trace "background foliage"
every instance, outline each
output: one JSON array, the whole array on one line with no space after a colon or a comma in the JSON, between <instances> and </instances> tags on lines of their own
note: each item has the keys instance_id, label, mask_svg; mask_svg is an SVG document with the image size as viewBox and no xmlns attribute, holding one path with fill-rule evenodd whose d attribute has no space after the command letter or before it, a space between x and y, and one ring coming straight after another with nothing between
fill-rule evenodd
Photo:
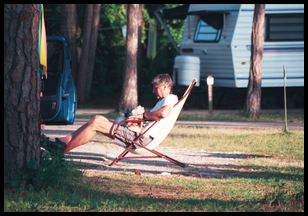
<instances>
[{"instance_id":1,"label":"background foliage","mask_svg":"<svg viewBox=\"0 0 308 216\"><path fill-rule=\"evenodd\" d=\"M122 4L103 4L100 17L100 27L98 33L98 38L92 88L91 91L91 96L86 105L99 106L117 106L118 100L122 87L125 62L125 54L126 39L122 33L122 26L126 25L127 21L127 12L126 5ZM155 98L152 95L151 79L158 73L168 73L172 75L172 70L174 58L177 54L163 30L158 24L157 39L157 56L153 59L148 59L146 56L149 22L152 22L154 18L151 15L154 10L160 8L169 8L179 6L179 4L156 4L154 8L149 5L144 5L143 16L143 23L141 31L141 36L139 44L138 71L138 96L141 103L153 103ZM51 4L46 4L45 7L46 30L48 35L61 34L59 31L61 22L61 5ZM173 36L178 44L180 44L184 20L174 20L167 23ZM85 10L85 5L81 4L77 6L77 13L79 29L79 36L83 33L81 32ZM80 36L79 43L83 42Z\"/></svg>"},{"instance_id":2,"label":"background foliage","mask_svg":"<svg viewBox=\"0 0 308 216\"><path fill-rule=\"evenodd\" d=\"M101 9L100 24L98 35L94 73L90 98L86 104L78 104L79 107L117 107L122 89L125 61L125 54L126 38L123 37L121 27L127 24L126 16L127 14L126 5L122 4L104 4ZM154 10L158 9L178 7L181 4L144 4L142 33L139 48L138 67L138 94L139 104L146 106L152 106L155 100L152 94L151 80L157 73L168 73L172 74L174 59L177 54L174 48L162 28L158 24L157 35L157 55L153 60L146 57L148 34L149 23L154 20L152 15ZM214 109L243 109L245 103L246 89L214 87ZM61 34L60 30L61 18L61 9L62 5L56 4L45 4L45 9L46 29L48 35ZM270 109L283 108L283 88L262 88L262 109ZM196 108L207 109L207 89L205 85L199 88L195 88L194 92L186 103L186 106ZM303 108L303 88L292 87L288 88L287 97L288 108ZM182 20L168 20L167 24L171 33L178 45L180 45L184 21ZM82 40L81 36L85 11L85 5L80 3L77 7L77 15L79 28L77 38L81 47ZM181 96L182 89L175 89L174 92Z\"/></svg>"}]
</instances>

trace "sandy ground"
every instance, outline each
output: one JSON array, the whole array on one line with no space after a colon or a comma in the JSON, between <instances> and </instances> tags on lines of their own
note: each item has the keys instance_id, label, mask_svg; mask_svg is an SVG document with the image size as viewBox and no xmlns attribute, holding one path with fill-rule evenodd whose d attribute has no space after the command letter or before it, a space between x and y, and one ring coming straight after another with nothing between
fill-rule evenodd
<instances>
[{"instance_id":1,"label":"sandy ground","mask_svg":"<svg viewBox=\"0 0 308 216\"><path fill-rule=\"evenodd\" d=\"M224 153L214 152L198 151L186 149L178 149L163 147L155 149L177 160L186 164L185 169L168 161L160 158L132 159L126 159L121 161L116 164L109 166L113 159L117 157L123 150L122 148L110 143L100 143L95 141L79 147L73 150L68 154L66 155L66 159L71 161L80 169L89 175L96 175L106 173L132 173L146 175L179 175L201 177L222 177L230 172L237 172L238 168L236 165L239 161L254 156L232 153Z\"/></svg>"},{"instance_id":2,"label":"sandy ground","mask_svg":"<svg viewBox=\"0 0 308 216\"><path fill-rule=\"evenodd\" d=\"M207 178L222 178L234 174L234 175L241 174L246 171L239 165L241 161L256 157L271 157L266 155L250 155L231 152L211 152L203 150L179 149L168 147L164 147L162 143L156 150L188 165L184 168L183 168L164 159L160 158L140 159L129 159L123 160L112 166L108 166L124 149L114 144L111 139L106 140L102 135L98 134L93 141L74 149L65 156L66 158L80 169L87 175L91 176L96 175L105 175L117 173L134 173L137 175L178 175ZM51 126L45 126L44 131L47 136L52 137L60 137L75 130L84 123L84 120L76 121L75 125ZM151 152L147 155L153 155Z\"/></svg>"},{"instance_id":3,"label":"sandy ground","mask_svg":"<svg viewBox=\"0 0 308 216\"><path fill-rule=\"evenodd\" d=\"M112 140L107 141L102 135L97 135L93 141L77 148L68 153L65 157L80 169L87 175L105 175L117 173L134 173L138 175L181 175L207 178L208 177L221 178L233 175L244 175L248 168L240 165L243 160L248 160L257 157L271 157L266 155L252 155L230 152L211 152L203 150L179 149L168 147L164 147L163 142L156 150L188 165L183 168L161 158L141 159L133 159L123 160L112 166L108 165L125 149L113 144ZM240 122L199 122L177 121L176 125L208 127L243 128L273 128L284 128L284 123ZM88 119L77 119L73 125L46 125L43 130L44 134L50 137L60 137L72 132L85 123ZM110 110L98 110L94 109L88 110L79 109L78 113L97 114L102 114L110 112ZM294 124L290 123L288 128L303 130L305 124ZM151 152L149 155L153 155Z\"/></svg>"}]
</instances>

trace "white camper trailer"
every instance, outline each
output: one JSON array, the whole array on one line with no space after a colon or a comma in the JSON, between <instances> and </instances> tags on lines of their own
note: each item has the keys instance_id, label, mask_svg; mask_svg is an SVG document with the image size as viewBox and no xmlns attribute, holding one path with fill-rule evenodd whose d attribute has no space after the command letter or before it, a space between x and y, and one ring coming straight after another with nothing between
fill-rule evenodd
<instances>
[{"instance_id":1,"label":"white camper trailer","mask_svg":"<svg viewBox=\"0 0 308 216\"><path fill-rule=\"evenodd\" d=\"M176 57L174 66L176 73L176 77L181 77L180 84L185 84L195 77L191 77L187 74L183 75L183 73L189 73L189 71L183 62L189 62L190 56L199 57L200 61L194 61L200 64L200 75L199 79L205 80L208 75L212 75L215 80L214 86L221 87L247 88L248 82L251 50L251 37L254 8L254 4L190 4L184 26L184 30L180 49L181 57ZM304 4L266 4L265 27L265 35L263 59L262 82L262 87L280 87L284 86L283 66L286 67L288 87L304 87ZM196 75L195 71L192 76Z\"/></svg>"}]
</instances>

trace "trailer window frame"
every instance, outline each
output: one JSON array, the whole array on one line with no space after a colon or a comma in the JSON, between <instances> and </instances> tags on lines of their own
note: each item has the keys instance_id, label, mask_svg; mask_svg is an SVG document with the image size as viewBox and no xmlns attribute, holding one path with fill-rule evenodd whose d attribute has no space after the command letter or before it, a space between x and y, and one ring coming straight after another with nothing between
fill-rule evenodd
<instances>
[{"instance_id":1,"label":"trailer window frame","mask_svg":"<svg viewBox=\"0 0 308 216\"><path fill-rule=\"evenodd\" d=\"M194 38L194 42L199 43L205 43L203 42L212 43L216 43L220 41L222 33L223 28L221 27L217 29L208 24L200 17L198 21L195 29ZM206 34L210 34L214 35L213 39L199 39L200 31L202 27L203 31L200 33L204 35ZM208 31L204 31L204 29L205 27L205 30L208 29ZM203 25L203 26L200 25L204 24Z\"/></svg>"},{"instance_id":2,"label":"trailer window frame","mask_svg":"<svg viewBox=\"0 0 308 216\"><path fill-rule=\"evenodd\" d=\"M280 13L278 14L266 14L265 17L265 42L279 42L304 41L304 13ZM301 22L297 22L283 23L282 20L285 19L291 20L290 19L294 18L303 19L302 24ZM297 24L297 27L301 28L302 26L302 30L298 30L290 31L290 27L292 26L294 30L294 24ZM299 33L300 36L302 33L302 37L292 37L292 33L294 36L294 33ZM275 34L279 35L279 39L276 35L276 39L274 35ZM279 29L279 27L283 27L284 28ZM279 21L280 18L280 23Z\"/></svg>"}]
</instances>

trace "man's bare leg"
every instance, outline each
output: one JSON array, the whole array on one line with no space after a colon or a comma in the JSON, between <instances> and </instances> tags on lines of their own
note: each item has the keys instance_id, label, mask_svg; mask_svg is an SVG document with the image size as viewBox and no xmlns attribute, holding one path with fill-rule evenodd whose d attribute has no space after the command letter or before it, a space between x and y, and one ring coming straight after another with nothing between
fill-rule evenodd
<instances>
[{"instance_id":1,"label":"man's bare leg","mask_svg":"<svg viewBox=\"0 0 308 216\"><path fill-rule=\"evenodd\" d=\"M64 153L66 153L75 148L79 146L87 143L92 139L95 137L97 131L98 131L111 138L112 138L111 131L114 124L114 123L110 121L106 118L102 116L97 115L89 120L89 121L77 130L71 134L70 134L65 137L60 139L63 142L67 144L67 146L64 151Z\"/></svg>"}]
</instances>

